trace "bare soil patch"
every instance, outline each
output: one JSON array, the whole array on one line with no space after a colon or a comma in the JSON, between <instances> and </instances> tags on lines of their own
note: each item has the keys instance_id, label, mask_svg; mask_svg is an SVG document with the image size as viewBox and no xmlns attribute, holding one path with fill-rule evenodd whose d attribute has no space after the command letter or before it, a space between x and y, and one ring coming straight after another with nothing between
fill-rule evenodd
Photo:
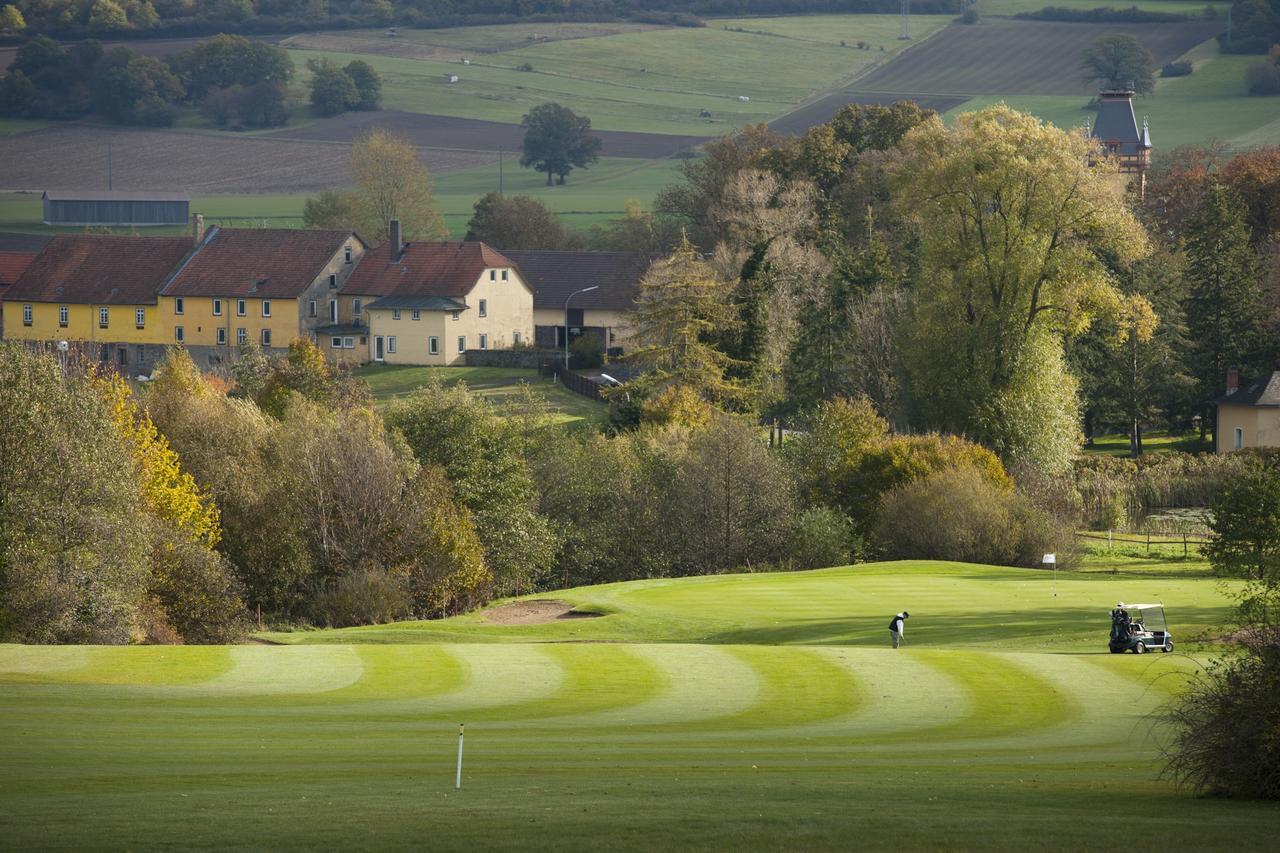
<instances>
[{"instance_id":1,"label":"bare soil patch","mask_svg":"<svg viewBox=\"0 0 1280 853\"><path fill-rule=\"evenodd\" d=\"M405 137L419 147L457 149L464 151L494 153L500 147L509 152L520 151L525 131L520 125L473 119L385 110L370 112L354 112L321 120L300 128L289 128L269 134L267 138L349 143L374 127L381 127ZM592 131L603 141L602 156L647 159L664 158L707 141L705 137L614 131Z\"/></svg>"},{"instance_id":2,"label":"bare soil patch","mask_svg":"<svg viewBox=\"0 0 1280 853\"><path fill-rule=\"evenodd\" d=\"M494 608L485 614L485 621L492 624L507 625L519 625L542 624L563 620L600 617L604 614L574 610L573 605L557 600L531 600L514 602Z\"/></svg>"},{"instance_id":3,"label":"bare soil patch","mask_svg":"<svg viewBox=\"0 0 1280 853\"><path fill-rule=\"evenodd\" d=\"M901 93L908 96L1039 95L1087 95L1095 93L1097 84L1085 84L1080 66L1081 53L1100 36L1118 33L1131 34L1150 50L1157 68L1217 34L1224 26L1222 22L1204 21L1177 23L1131 23L1097 24L1008 20L988 20L977 26L952 26L903 52L856 83L859 93Z\"/></svg>"},{"instance_id":4,"label":"bare soil patch","mask_svg":"<svg viewBox=\"0 0 1280 853\"><path fill-rule=\"evenodd\" d=\"M299 194L349 184L349 145L273 138L269 136L237 136L66 124L0 138L0 190L33 190L107 188L107 144L112 145L112 176L114 189L184 191L199 194ZM497 159L487 151L440 151L420 150L419 157L432 172L441 173L484 165Z\"/></svg>"},{"instance_id":5,"label":"bare soil patch","mask_svg":"<svg viewBox=\"0 0 1280 853\"><path fill-rule=\"evenodd\" d=\"M770 123L770 128L777 133L801 135L813 126L830 121L841 109L850 104L868 105L875 104L888 105L901 100L915 101L922 107L942 113L963 103L968 98L925 95L913 96L879 93L851 92L838 92L815 101Z\"/></svg>"}]
</instances>

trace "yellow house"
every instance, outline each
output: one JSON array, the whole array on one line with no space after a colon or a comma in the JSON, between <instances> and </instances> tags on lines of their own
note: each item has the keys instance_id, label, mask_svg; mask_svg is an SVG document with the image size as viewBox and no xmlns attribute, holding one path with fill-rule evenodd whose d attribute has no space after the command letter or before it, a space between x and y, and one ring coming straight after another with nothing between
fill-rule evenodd
<instances>
[{"instance_id":1,"label":"yellow house","mask_svg":"<svg viewBox=\"0 0 1280 853\"><path fill-rule=\"evenodd\" d=\"M196 229L197 248L163 289L157 306L170 333L167 343L184 345L197 362L209 367L233 360L239 346L255 342L269 354L280 354L295 338L322 339L317 330L328 322L328 303L348 280L367 248L365 242L350 230L237 229L213 227L203 234L198 221Z\"/></svg>"},{"instance_id":2,"label":"yellow house","mask_svg":"<svg viewBox=\"0 0 1280 853\"><path fill-rule=\"evenodd\" d=\"M1217 409L1216 449L1219 453L1254 447L1280 447L1280 370L1240 387L1237 372L1231 369L1228 373L1226 394L1214 401Z\"/></svg>"},{"instance_id":3,"label":"yellow house","mask_svg":"<svg viewBox=\"0 0 1280 853\"><path fill-rule=\"evenodd\" d=\"M595 335L604 350L624 349L631 344L632 330L631 318L638 284L648 267L648 258L634 254L610 252L536 251L509 251L503 253L515 263L534 290L534 319L536 345L543 348L564 349L566 329L571 342L584 335Z\"/></svg>"},{"instance_id":4,"label":"yellow house","mask_svg":"<svg viewBox=\"0 0 1280 853\"><path fill-rule=\"evenodd\" d=\"M157 297L174 270L193 253L189 237L131 237L67 234L52 238L4 295L7 310L3 312L3 336L8 339L62 344L102 363L110 363L127 375L149 374L171 340Z\"/></svg>"},{"instance_id":5,"label":"yellow house","mask_svg":"<svg viewBox=\"0 0 1280 853\"><path fill-rule=\"evenodd\" d=\"M445 365L464 364L467 351L501 350L531 344L533 332L533 292L511 259L480 242L430 242L401 244L394 221L391 239L378 248L369 250L330 306L334 329L327 344L321 337L321 346L340 359L348 349L367 361L392 364ZM367 343L353 350L347 342L363 338ZM322 326L317 336L328 333Z\"/></svg>"}]
</instances>

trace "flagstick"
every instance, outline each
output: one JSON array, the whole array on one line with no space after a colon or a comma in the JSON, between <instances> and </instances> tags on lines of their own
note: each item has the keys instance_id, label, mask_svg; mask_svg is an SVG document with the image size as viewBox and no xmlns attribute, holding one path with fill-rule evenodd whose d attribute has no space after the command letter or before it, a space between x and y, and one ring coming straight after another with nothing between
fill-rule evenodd
<instances>
[{"instance_id":1,"label":"flagstick","mask_svg":"<svg viewBox=\"0 0 1280 853\"><path fill-rule=\"evenodd\" d=\"M456 790L461 788L462 761L463 755L464 729L464 724L460 723L459 728L458 754L455 786Z\"/></svg>"}]
</instances>

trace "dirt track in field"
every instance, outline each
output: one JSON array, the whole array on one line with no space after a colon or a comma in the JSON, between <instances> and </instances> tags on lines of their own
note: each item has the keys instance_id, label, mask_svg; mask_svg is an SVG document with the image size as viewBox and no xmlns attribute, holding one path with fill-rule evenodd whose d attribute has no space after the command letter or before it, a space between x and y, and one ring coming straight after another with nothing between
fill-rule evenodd
<instances>
[{"instance_id":1,"label":"dirt track in field","mask_svg":"<svg viewBox=\"0 0 1280 853\"><path fill-rule=\"evenodd\" d=\"M184 191L196 194L291 194L311 192L349 184L349 145L243 136L202 134L70 124L64 124L26 133L0 137L0 190L99 189L107 188L107 145L112 145L112 185L115 189ZM492 163L497 157L485 151L423 151L418 152L421 160L436 174Z\"/></svg>"},{"instance_id":2,"label":"dirt track in field","mask_svg":"<svg viewBox=\"0 0 1280 853\"><path fill-rule=\"evenodd\" d=\"M1157 68L1217 34L1224 27L1221 21L1149 24L1134 23L1090 24L997 19L984 21L979 26L953 26L912 47L849 87L849 92L861 96L890 93L916 98L985 95L1087 95L1095 93L1097 84L1085 83L1080 63L1081 53L1100 36L1118 33L1133 35L1152 53Z\"/></svg>"},{"instance_id":3,"label":"dirt track in field","mask_svg":"<svg viewBox=\"0 0 1280 853\"><path fill-rule=\"evenodd\" d=\"M317 121L304 127L282 130L269 134L271 138L311 141L350 142L373 127L382 127L408 138L416 145L422 147L458 149L468 151L496 152L499 147L509 152L520 150L525 131L520 125L472 119L384 110L373 112L355 112ZM706 137L611 131L592 131L603 143L602 156L648 159L662 158L704 142Z\"/></svg>"}]
</instances>

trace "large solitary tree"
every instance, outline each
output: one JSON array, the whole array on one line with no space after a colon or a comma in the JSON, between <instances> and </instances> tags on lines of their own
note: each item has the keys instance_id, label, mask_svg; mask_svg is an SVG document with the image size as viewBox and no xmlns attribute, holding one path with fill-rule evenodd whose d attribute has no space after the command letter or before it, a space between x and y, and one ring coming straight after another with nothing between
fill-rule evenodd
<instances>
[{"instance_id":1,"label":"large solitary tree","mask_svg":"<svg viewBox=\"0 0 1280 853\"><path fill-rule=\"evenodd\" d=\"M1081 55L1081 66L1085 73L1085 83L1097 81L1106 86L1120 86L1132 83L1135 91L1141 94L1150 94L1154 89L1153 59L1150 52L1135 37L1125 34L1110 34L1098 38Z\"/></svg>"},{"instance_id":2,"label":"large solitary tree","mask_svg":"<svg viewBox=\"0 0 1280 853\"><path fill-rule=\"evenodd\" d=\"M590 135L591 123L589 118L575 114L572 110L555 103L547 103L534 108L523 117L522 125L526 128L521 165L547 173L547 185L551 186L553 175L558 177L558 184L564 184L567 175L575 168L585 168L597 161L602 144L600 138Z\"/></svg>"}]
</instances>

